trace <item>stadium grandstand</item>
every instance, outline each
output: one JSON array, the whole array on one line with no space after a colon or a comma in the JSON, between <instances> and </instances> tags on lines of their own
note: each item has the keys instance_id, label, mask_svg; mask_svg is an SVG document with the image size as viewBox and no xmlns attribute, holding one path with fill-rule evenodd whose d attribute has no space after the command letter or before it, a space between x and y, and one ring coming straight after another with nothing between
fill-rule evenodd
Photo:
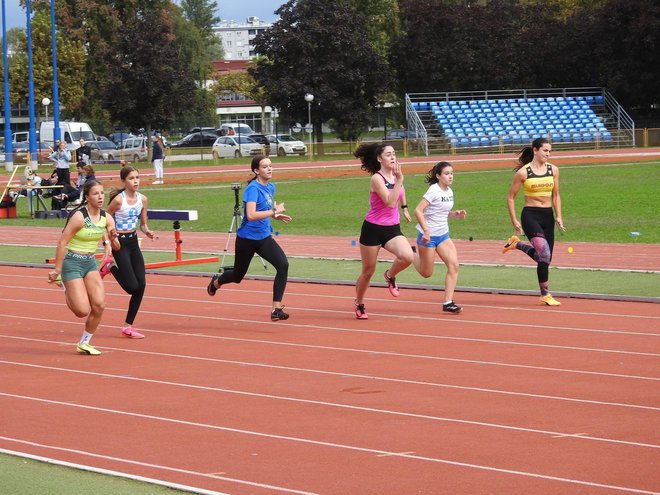
<instances>
[{"instance_id":1,"label":"stadium grandstand","mask_svg":"<svg viewBox=\"0 0 660 495\"><path fill-rule=\"evenodd\" d=\"M610 93L604 88L548 88L540 89L500 90L476 92L428 93L407 94L405 98L406 118L411 137L409 146L424 153L501 152L516 149L538 137L547 137L556 149L573 149L627 147L635 145L635 129L633 120Z\"/></svg>"}]
</instances>

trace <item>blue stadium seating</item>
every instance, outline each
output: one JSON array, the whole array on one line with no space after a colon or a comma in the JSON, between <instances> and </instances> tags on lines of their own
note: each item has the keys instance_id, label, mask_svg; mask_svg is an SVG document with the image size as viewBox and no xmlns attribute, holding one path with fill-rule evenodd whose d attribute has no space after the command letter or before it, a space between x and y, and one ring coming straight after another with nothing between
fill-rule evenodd
<instances>
[{"instance_id":1,"label":"blue stadium seating","mask_svg":"<svg viewBox=\"0 0 660 495\"><path fill-rule=\"evenodd\" d=\"M424 112L431 112L442 131L456 147L469 147L494 146L501 144L525 144L538 137L549 137L550 141L579 143L600 140L611 141L612 137L593 109L591 105L603 105L603 96L561 97L519 98L514 99L412 102L414 110Z\"/></svg>"}]
</instances>

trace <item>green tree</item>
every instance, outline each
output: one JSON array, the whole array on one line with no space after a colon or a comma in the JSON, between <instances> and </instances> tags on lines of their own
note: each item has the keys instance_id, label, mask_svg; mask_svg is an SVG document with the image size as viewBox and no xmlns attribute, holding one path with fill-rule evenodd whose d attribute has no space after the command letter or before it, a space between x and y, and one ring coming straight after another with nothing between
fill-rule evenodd
<instances>
[{"instance_id":1,"label":"green tree","mask_svg":"<svg viewBox=\"0 0 660 495\"><path fill-rule=\"evenodd\" d=\"M355 11L364 15L367 19L367 24L362 28L366 29L368 36L375 50L385 59L387 59L392 42L400 33L399 7L397 0L349 0Z\"/></svg>"},{"instance_id":2,"label":"green tree","mask_svg":"<svg viewBox=\"0 0 660 495\"><path fill-rule=\"evenodd\" d=\"M181 7L183 15L198 32L201 42L197 56L195 57L197 65L196 70L199 75L200 86L203 86L211 71L211 64L212 60L224 57L220 39L219 39L212 28L221 20L215 14L218 8L216 0L181 0Z\"/></svg>"},{"instance_id":3,"label":"green tree","mask_svg":"<svg viewBox=\"0 0 660 495\"><path fill-rule=\"evenodd\" d=\"M312 118L318 140L323 139L320 130L321 123L332 119L336 120L336 133L343 139L356 139L367 126L380 94L386 92L392 83L386 62L372 45L364 28L369 21L367 17L356 11L348 0L291 0L277 10L280 18L272 27L257 36L254 43L256 51L265 57L264 61L255 65L250 70L272 105L278 108L281 116L291 122L306 122L308 109L304 96L308 92L314 95Z\"/></svg>"},{"instance_id":4,"label":"green tree","mask_svg":"<svg viewBox=\"0 0 660 495\"><path fill-rule=\"evenodd\" d=\"M116 121L121 122L132 128L168 128L178 114L191 105L195 97L195 84L189 70L190 60L185 57L175 37L173 17L177 12L168 1L151 2L140 5L136 2L125 11L124 21L113 55L104 92L104 104Z\"/></svg>"},{"instance_id":5,"label":"green tree","mask_svg":"<svg viewBox=\"0 0 660 495\"><path fill-rule=\"evenodd\" d=\"M85 60L85 51L82 43L68 39L57 32L56 39L58 66L58 84L61 113L63 117L73 117L78 114L83 98L84 93L80 75L83 71ZM51 25L49 13L40 9L34 13L31 21L32 39L32 59L35 102L40 101L44 96L52 99L53 87L53 79ZM10 66L11 98L13 102L28 101L28 83L27 36L26 31L21 31L18 43L18 51L12 58L12 62Z\"/></svg>"}]
</instances>

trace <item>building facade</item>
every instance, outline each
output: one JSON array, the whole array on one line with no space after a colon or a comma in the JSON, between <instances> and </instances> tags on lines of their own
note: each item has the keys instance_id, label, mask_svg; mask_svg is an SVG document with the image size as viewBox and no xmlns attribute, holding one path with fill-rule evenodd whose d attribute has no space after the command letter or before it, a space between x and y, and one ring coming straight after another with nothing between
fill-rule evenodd
<instances>
[{"instance_id":1,"label":"building facade","mask_svg":"<svg viewBox=\"0 0 660 495\"><path fill-rule=\"evenodd\" d=\"M273 24L262 22L257 16L249 16L244 23L233 21L224 21L213 27L214 32L221 40L225 55L225 59L230 60L251 60L256 55L252 43L258 33L270 27Z\"/></svg>"}]
</instances>

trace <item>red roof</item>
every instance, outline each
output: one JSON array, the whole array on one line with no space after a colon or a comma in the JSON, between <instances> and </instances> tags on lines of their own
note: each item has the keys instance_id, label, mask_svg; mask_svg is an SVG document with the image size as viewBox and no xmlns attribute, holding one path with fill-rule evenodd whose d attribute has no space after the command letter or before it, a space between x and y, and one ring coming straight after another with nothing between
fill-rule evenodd
<instances>
[{"instance_id":1,"label":"red roof","mask_svg":"<svg viewBox=\"0 0 660 495\"><path fill-rule=\"evenodd\" d=\"M234 73L246 72L248 68L251 64L251 61L247 60L217 60L212 62L214 74L218 76Z\"/></svg>"}]
</instances>

